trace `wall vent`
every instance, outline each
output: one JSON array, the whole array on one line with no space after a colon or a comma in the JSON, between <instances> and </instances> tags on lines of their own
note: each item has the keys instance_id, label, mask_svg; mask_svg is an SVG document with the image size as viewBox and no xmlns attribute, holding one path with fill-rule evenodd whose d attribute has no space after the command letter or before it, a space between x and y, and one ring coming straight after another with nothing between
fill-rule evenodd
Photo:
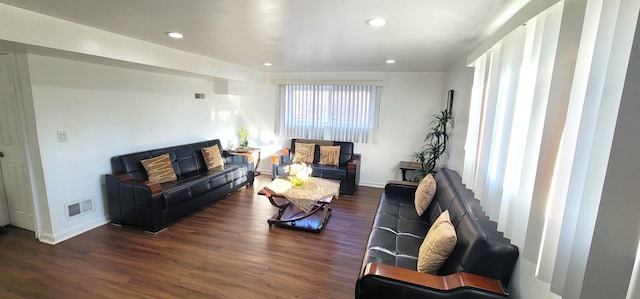
<instances>
[{"instance_id":1,"label":"wall vent","mask_svg":"<svg viewBox=\"0 0 640 299\"><path fill-rule=\"evenodd\" d=\"M68 220L73 219L81 215L94 211L94 207L93 198L90 198L85 200L74 202L70 202L65 204L65 215Z\"/></svg>"}]
</instances>

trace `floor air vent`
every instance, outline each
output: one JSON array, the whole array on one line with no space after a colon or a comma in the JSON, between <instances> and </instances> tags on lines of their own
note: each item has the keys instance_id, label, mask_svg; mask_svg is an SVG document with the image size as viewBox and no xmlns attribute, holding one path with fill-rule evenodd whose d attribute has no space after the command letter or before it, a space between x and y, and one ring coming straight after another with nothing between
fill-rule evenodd
<instances>
[{"instance_id":1,"label":"floor air vent","mask_svg":"<svg viewBox=\"0 0 640 299\"><path fill-rule=\"evenodd\" d=\"M89 198L89 199L77 202L72 202L65 204L65 211L66 211L65 215L67 219L72 219L79 216L93 211L94 209L93 198Z\"/></svg>"}]
</instances>

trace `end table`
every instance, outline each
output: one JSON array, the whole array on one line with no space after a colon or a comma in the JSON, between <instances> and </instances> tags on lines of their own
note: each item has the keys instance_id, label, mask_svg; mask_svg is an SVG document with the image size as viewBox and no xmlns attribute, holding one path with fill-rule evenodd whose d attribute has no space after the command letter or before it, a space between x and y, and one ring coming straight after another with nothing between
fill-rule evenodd
<instances>
[{"instance_id":1,"label":"end table","mask_svg":"<svg viewBox=\"0 0 640 299\"><path fill-rule=\"evenodd\" d=\"M415 171L419 171L423 169L421 163L417 162L401 161L399 167L402 173L402 180L404 181L408 181L406 174L407 170Z\"/></svg>"},{"instance_id":2,"label":"end table","mask_svg":"<svg viewBox=\"0 0 640 299\"><path fill-rule=\"evenodd\" d=\"M259 163L261 159L261 148L245 147L238 147L234 148L226 149L224 150L230 154L241 155L247 155L253 157L257 154L257 159L255 160L256 162L254 166L254 176L257 176L261 174L261 173L257 171Z\"/></svg>"}]
</instances>

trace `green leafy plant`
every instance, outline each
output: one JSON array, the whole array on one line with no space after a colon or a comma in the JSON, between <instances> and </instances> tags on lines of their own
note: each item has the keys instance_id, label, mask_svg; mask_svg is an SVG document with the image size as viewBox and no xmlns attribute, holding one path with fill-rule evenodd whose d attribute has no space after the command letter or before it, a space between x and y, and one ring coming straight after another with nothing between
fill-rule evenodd
<instances>
[{"instance_id":1,"label":"green leafy plant","mask_svg":"<svg viewBox=\"0 0 640 299\"><path fill-rule=\"evenodd\" d=\"M424 143L420 150L415 152L411 156L411 158L422 164L422 171L418 173L415 179L419 181L429 173L435 172L436 162L446 153L450 131L453 126L453 114L447 110L443 110L438 114L433 115L426 132Z\"/></svg>"}]
</instances>

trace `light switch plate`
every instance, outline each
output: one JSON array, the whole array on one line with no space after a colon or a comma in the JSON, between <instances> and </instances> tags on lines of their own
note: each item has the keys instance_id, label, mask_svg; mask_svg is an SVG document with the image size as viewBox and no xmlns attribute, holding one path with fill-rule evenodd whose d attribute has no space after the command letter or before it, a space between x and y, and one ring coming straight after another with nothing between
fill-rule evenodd
<instances>
[{"instance_id":1,"label":"light switch plate","mask_svg":"<svg viewBox=\"0 0 640 299\"><path fill-rule=\"evenodd\" d=\"M61 131L57 131L58 139L59 142L68 142L68 140L67 131L65 130L59 130Z\"/></svg>"}]
</instances>

